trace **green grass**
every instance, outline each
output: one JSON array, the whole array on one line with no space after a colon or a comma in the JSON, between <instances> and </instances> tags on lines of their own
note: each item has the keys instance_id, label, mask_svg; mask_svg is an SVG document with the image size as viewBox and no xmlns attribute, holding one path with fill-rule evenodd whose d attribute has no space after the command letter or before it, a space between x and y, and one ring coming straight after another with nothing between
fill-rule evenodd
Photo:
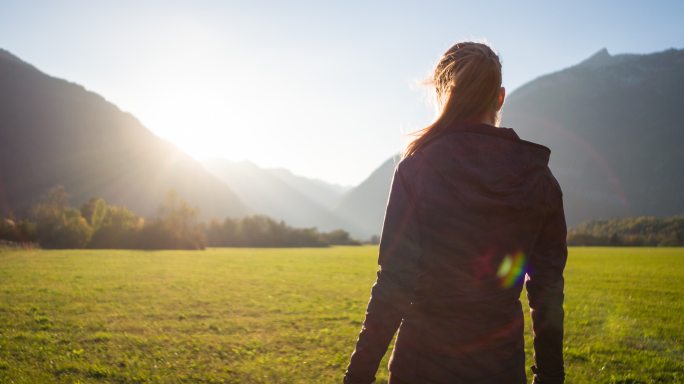
<instances>
[{"instance_id":1,"label":"green grass","mask_svg":"<svg viewBox=\"0 0 684 384\"><path fill-rule=\"evenodd\" d=\"M204 251L74 251L0 250L0 383L339 383L358 334L376 268L377 247L337 247L325 249L215 249ZM571 248L566 275L566 365L569 383L684 383L684 249L622 248ZM386 383L388 352L378 374L378 383ZM531 362L531 351L528 347L528 366Z\"/></svg>"}]
</instances>

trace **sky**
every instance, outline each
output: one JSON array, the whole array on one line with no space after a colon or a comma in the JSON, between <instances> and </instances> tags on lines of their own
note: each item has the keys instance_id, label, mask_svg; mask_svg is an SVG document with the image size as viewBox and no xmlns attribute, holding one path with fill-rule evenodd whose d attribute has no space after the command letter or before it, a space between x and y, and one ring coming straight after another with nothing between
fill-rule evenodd
<instances>
[{"instance_id":1,"label":"sky","mask_svg":"<svg viewBox=\"0 0 684 384\"><path fill-rule=\"evenodd\" d=\"M428 125L435 116L429 89L422 85L441 54L455 42L465 40L486 41L498 51L503 63L504 84L509 93L534 78L574 65L604 47L612 54L655 52L670 48L684 48L684 1L584 1L562 2L536 1L190 1L0 1L0 46L49 74L81 84L137 117L147 128L200 160L213 157L252 161L260 166L286 168L297 174L346 185L358 184L386 159L402 150L410 139L409 133Z\"/></svg>"}]
</instances>

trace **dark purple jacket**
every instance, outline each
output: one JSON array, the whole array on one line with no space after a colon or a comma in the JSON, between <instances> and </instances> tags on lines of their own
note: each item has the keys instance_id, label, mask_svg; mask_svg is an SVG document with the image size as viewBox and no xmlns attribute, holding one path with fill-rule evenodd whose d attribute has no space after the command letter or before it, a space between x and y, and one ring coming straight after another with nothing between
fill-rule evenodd
<instances>
[{"instance_id":1,"label":"dark purple jacket","mask_svg":"<svg viewBox=\"0 0 684 384\"><path fill-rule=\"evenodd\" d=\"M532 315L535 357L535 384L563 383L564 379L562 348L563 332L563 272L567 258L566 231L561 188L547 166L551 151L546 147L520 139L512 129L480 124L460 124L399 163L394 173L380 244L377 279L372 288L364 323L344 379L345 383L370 384L394 334L399 330L389 367L392 376L409 383L526 383L522 306L519 297L525 283Z\"/></svg>"}]
</instances>

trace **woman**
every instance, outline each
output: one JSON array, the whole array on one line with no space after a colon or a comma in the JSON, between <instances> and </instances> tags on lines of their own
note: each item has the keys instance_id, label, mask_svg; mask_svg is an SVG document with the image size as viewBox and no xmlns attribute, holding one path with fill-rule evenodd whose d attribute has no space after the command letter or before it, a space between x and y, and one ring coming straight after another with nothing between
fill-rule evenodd
<instances>
[{"instance_id":1,"label":"woman","mask_svg":"<svg viewBox=\"0 0 684 384\"><path fill-rule=\"evenodd\" d=\"M377 278L372 288L364 323L344 379L347 384L370 384L395 332L400 329L389 364L390 384L411 383L526 383L522 306L519 297L525 282L533 326L535 359L534 384L562 383L564 379L562 348L563 332L563 272L567 257L566 230L561 189L548 167L550 151L547 147L520 139L512 129L496 127L506 92L501 85L501 65L498 57L486 44L463 42L452 46L441 58L434 72L434 85L442 110L435 122L419 132L395 170L380 243Z\"/></svg>"}]
</instances>

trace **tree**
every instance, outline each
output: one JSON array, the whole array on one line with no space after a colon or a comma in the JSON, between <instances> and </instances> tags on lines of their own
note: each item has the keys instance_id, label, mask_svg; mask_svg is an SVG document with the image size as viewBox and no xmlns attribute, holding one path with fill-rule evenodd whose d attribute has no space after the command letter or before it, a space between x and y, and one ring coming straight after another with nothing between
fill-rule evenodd
<instances>
[{"instance_id":1,"label":"tree","mask_svg":"<svg viewBox=\"0 0 684 384\"><path fill-rule=\"evenodd\" d=\"M669 246L684 245L681 240L684 233L684 216L660 217L633 217L603 220L595 220L583 223L568 231L568 245L599 245L622 246Z\"/></svg>"},{"instance_id":2,"label":"tree","mask_svg":"<svg viewBox=\"0 0 684 384\"><path fill-rule=\"evenodd\" d=\"M63 187L59 186L48 191L32 209L32 215L36 223L36 237L41 246L47 248L82 248L88 243L92 235L92 229L86 220L81 215L81 211L67 206L68 196Z\"/></svg>"},{"instance_id":3,"label":"tree","mask_svg":"<svg viewBox=\"0 0 684 384\"><path fill-rule=\"evenodd\" d=\"M613 233L610 237L608 244L611 246L617 246L621 244L621 242L619 236L618 237L617 233Z\"/></svg>"},{"instance_id":4,"label":"tree","mask_svg":"<svg viewBox=\"0 0 684 384\"><path fill-rule=\"evenodd\" d=\"M108 208L107 204L105 200L101 198L93 197L89 201L82 205L81 210L81 214L86 220L91 227L96 231L101 225Z\"/></svg>"},{"instance_id":5,"label":"tree","mask_svg":"<svg viewBox=\"0 0 684 384\"><path fill-rule=\"evenodd\" d=\"M321 235L323 239L326 244L335 245L359 245L359 242L351 238L349 233L341 229L337 229L326 233L322 233Z\"/></svg>"},{"instance_id":6,"label":"tree","mask_svg":"<svg viewBox=\"0 0 684 384\"><path fill-rule=\"evenodd\" d=\"M92 198L82 206L81 212L84 217L92 227L94 232L89 245L90 248L132 248L136 246L136 239L145 221L123 206L109 206L103 198Z\"/></svg>"},{"instance_id":7,"label":"tree","mask_svg":"<svg viewBox=\"0 0 684 384\"><path fill-rule=\"evenodd\" d=\"M205 237L201 226L198 221L198 209L189 205L186 201L179 197L175 191L170 191L166 196L164 202L160 205L158 217L146 224L141 232L139 241L138 243L140 247L150 249L204 249L205 245Z\"/></svg>"}]
</instances>

